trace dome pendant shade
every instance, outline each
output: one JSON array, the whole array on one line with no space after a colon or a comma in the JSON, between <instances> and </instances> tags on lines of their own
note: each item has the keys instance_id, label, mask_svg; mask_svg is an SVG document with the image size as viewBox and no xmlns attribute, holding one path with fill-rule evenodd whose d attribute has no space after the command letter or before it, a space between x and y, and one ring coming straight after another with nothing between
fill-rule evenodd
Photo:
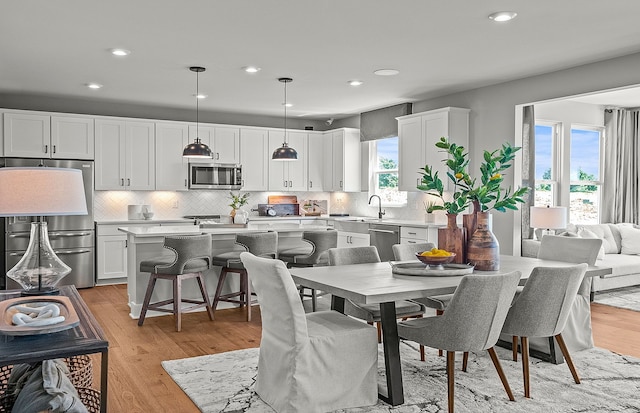
<instances>
[{"instance_id":1,"label":"dome pendant shade","mask_svg":"<svg viewBox=\"0 0 640 413\"><path fill-rule=\"evenodd\" d=\"M272 155L272 160L289 161L297 160L298 159L296 150L288 146L286 139L287 133L287 89L286 84L292 82L292 79L284 77L277 79L284 84L284 100L283 104L284 108L284 141L281 147L275 149Z\"/></svg>"},{"instance_id":2,"label":"dome pendant shade","mask_svg":"<svg viewBox=\"0 0 640 413\"><path fill-rule=\"evenodd\" d=\"M200 139L196 138L194 143L189 144L184 148L182 156L186 158L212 158L212 153L210 149L206 144L202 143Z\"/></svg>"},{"instance_id":3,"label":"dome pendant shade","mask_svg":"<svg viewBox=\"0 0 640 413\"><path fill-rule=\"evenodd\" d=\"M206 71L205 67L193 66L189 68L189 70L196 73L196 136L194 143L188 144L183 150L182 157L187 158L204 159L213 157L211 150L206 144L202 143L198 136L199 132L199 105L198 101L199 91L199 73Z\"/></svg>"},{"instance_id":4,"label":"dome pendant shade","mask_svg":"<svg viewBox=\"0 0 640 413\"><path fill-rule=\"evenodd\" d=\"M272 155L272 160L283 160L281 161L297 160L297 151L294 149L288 146L286 142L284 142L281 147L277 148Z\"/></svg>"}]
</instances>

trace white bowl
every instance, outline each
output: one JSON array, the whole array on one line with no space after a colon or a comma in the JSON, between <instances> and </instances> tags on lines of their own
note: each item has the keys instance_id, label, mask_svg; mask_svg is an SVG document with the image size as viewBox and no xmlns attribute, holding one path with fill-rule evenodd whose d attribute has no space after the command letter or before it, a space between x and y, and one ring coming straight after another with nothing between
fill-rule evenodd
<instances>
[{"instance_id":1,"label":"white bowl","mask_svg":"<svg viewBox=\"0 0 640 413\"><path fill-rule=\"evenodd\" d=\"M154 213L152 212L143 212L143 215L146 220L150 220L154 215Z\"/></svg>"}]
</instances>

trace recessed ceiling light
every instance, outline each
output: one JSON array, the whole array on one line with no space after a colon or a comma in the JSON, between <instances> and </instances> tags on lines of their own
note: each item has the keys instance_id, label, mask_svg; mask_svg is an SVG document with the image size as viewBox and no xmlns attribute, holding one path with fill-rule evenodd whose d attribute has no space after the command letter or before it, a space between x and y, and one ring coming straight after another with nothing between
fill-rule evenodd
<instances>
[{"instance_id":1,"label":"recessed ceiling light","mask_svg":"<svg viewBox=\"0 0 640 413\"><path fill-rule=\"evenodd\" d=\"M507 11L503 11L501 12L496 12L489 15L488 18L496 22L504 22L509 21L513 19L517 16L516 12Z\"/></svg>"},{"instance_id":2,"label":"recessed ceiling light","mask_svg":"<svg viewBox=\"0 0 640 413\"><path fill-rule=\"evenodd\" d=\"M88 88L96 90L101 88L104 86L98 83L92 82L92 83L85 84Z\"/></svg>"},{"instance_id":3,"label":"recessed ceiling light","mask_svg":"<svg viewBox=\"0 0 640 413\"><path fill-rule=\"evenodd\" d=\"M243 68L244 71L248 73L256 73L260 71L261 69L261 68L253 66L247 66Z\"/></svg>"},{"instance_id":4,"label":"recessed ceiling light","mask_svg":"<svg viewBox=\"0 0 640 413\"><path fill-rule=\"evenodd\" d=\"M131 53L129 50L116 48L117 49L111 49L110 51L113 55L123 57L121 56L126 56L130 54Z\"/></svg>"},{"instance_id":5,"label":"recessed ceiling light","mask_svg":"<svg viewBox=\"0 0 640 413\"><path fill-rule=\"evenodd\" d=\"M204 99L208 97L208 95L200 93L199 94L195 94L192 96L194 96L198 99Z\"/></svg>"},{"instance_id":6,"label":"recessed ceiling light","mask_svg":"<svg viewBox=\"0 0 640 413\"><path fill-rule=\"evenodd\" d=\"M363 84L363 82L358 80L352 80L347 83L351 86L359 86Z\"/></svg>"},{"instance_id":7,"label":"recessed ceiling light","mask_svg":"<svg viewBox=\"0 0 640 413\"><path fill-rule=\"evenodd\" d=\"M399 70L393 69L380 69L373 72L375 75L384 76L393 76L399 74Z\"/></svg>"}]
</instances>

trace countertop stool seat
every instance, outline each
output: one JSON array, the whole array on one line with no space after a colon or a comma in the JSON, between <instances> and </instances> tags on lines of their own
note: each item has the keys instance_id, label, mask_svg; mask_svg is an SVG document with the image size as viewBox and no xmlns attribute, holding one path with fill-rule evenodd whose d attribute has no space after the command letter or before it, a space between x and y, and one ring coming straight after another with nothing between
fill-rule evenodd
<instances>
[{"instance_id":1,"label":"countertop stool seat","mask_svg":"<svg viewBox=\"0 0 640 413\"><path fill-rule=\"evenodd\" d=\"M251 298L256 295L251 290L251 283L247 272L240 258L240 253L245 251L250 252L254 255L266 258L275 258L277 251L277 246L278 236L277 232L265 232L261 233L236 234L235 244L244 249L226 252L212 256L212 265L222 267L212 305L212 310L214 313L219 302L222 301L238 304L242 307L247 306L247 321L251 321L251 305L258 302ZM234 273L239 274L240 278L239 290L224 294L222 292L226 278L228 273Z\"/></svg>"},{"instance_id":2,"label":"countertop stool seat","mask_svg":"<svg viewBox=\"0 0 640 413\"><path fill-rule=\"evenodd\" d=\"M176 332L181 330L181 313L191 311L204 307L207 310L210 320L214 319L202 272L208 270L211 266L211 247L212 243L210 233L196 236L166 236L163 247L175 253L174 257L166 256L145 260L140 263L140 271L151 273L140 316L138 320L138 326L142 326L148 310L152 310L164 312L170 312L174 314ZM164 279L171 280L173 284L173 298L154 303L150 303L151 298L157 279ZM182 280L196 278L202 296L202 300L182 298ZM183 303L193 304L183 308ZM171 308L165 308L168 304L173 304Z\"/></svg>"},{"instance_id":3,"label":"countertop stool seat","mask_svg":"<svg viewBox=\"0 0 640 413\"><path fill-rule=\"evenodd\" d=\"M285 249L278 252L278 258L286 263L287 267L301 267L324 266L329 265L328 252L328 248L337 248L337 231L332 229L322 231L303 231L301 240L303 244L294 248ZM312 311L315 312L317 307L317 293L315 289L306 287L301 285L297 285L302 300L306 297L310 297L312 301ZM305 293L305 289L309 289L310 293Z\"/></svg>"}]
</instances>

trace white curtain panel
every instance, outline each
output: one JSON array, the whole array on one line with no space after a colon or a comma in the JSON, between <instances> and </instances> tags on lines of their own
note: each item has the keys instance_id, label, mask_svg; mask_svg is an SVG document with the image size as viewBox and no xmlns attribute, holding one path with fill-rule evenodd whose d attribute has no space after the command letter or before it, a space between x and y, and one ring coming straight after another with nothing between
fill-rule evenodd
<instances>
[{"instance_id":1,"label":"white curtain panel","mask_svg":"<svg viewBox=\"0 0 640 413\"><path fill-rule=\"evenodd\" d=\"M605 156L603 180L603 199L601 215L602 222L614 223L623 222L631 222L637 224L640 211L640 191L639 184L640 176L638 163L640 158L639 125L639 118L640 110L614 109L606 109L605 114Z\"/></svg>"}]
</instances>

